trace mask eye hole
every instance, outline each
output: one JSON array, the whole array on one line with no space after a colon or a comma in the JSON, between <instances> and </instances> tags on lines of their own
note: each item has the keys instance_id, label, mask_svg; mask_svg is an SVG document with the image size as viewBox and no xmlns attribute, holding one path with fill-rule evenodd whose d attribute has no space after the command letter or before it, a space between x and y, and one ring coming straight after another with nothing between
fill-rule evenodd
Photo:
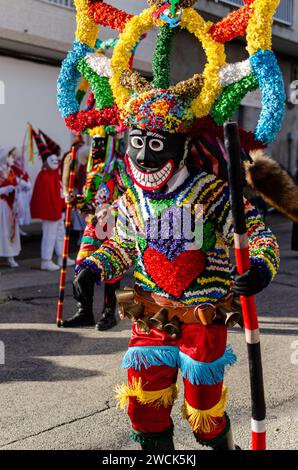
<instances>
[{"instance_id":1,"label":"mask eye hole","mask_svg":"<svg viewBox=\"0 0 298 470\"><path fill-rule=\"evenodd\" d=\"M159 152L163 150L164 148L164 144L161 140L154 138L156 139L151 139L149 142L149 146L152 151Z\"/></svg>"},{"instance_id":2,"label":"mask eye hole","mask_svg":"<svg viewBox=\"0 0 298 470\"><path fill-rule=\"evenodd\" d=\"M144 147L144 143L143 139L139 136L132 136L130 141L133 148L138 149L140 149Z\"/></svg>"}]
</instances>

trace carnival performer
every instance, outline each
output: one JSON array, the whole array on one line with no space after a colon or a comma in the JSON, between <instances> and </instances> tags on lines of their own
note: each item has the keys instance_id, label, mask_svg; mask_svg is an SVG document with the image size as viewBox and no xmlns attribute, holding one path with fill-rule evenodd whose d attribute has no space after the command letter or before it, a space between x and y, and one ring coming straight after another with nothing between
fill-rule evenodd
<instances>
[{"instance_id":1,"label":"carnival performer","mask_svg":"<svg viewBox=\"0 0 298 470\"><path fill-rule=\"evenodd\" d=\"M20 235L26 236L27 234L20 228L24 225L29 225L31 221L30 206L31 199L32 195L32 186L29 174L26 170L23 159L20 153L19 154L16 148L14 151L14 160L13 169L17 177L18 183L17 189L18 217L18 221L20 229Z\"/></svg>"},{"instance_id":2,"label":"carnival performer","mask_svg":"<svg viewBox=\"0 0 298 470\"><path fill-rule=\"evenodd\" d=\"M67 187L68 183L68 172L72 154L72 147L76 148L77 152L77 159L75 167L75 173L74 194L79 195L83 194L83 189L85 185L86 181L87 164L89 155L89 146L85 142L82 136L80 134L72 144L70 150L63 156L62 161L62 168L63 192L66 196L68 189ZM81 214L78 209L74 207L73 216L73 230L78 233L78 245L82 244L81 243L81 239L86 225L86 214Z\"/></svg>"},{"instance_id":3,"label":"carnival performer","mask_svg":"<svg viewBox=\"0 0 298 470\"><path fill-rule=\"evenodd\" d=\"M12 268L15 268L19 266L14 258L20 254L21 248L17 207L17 176L13 168L14 161L13 156L14 149L9 150L1 147L0 150L0 228L0 257L6 258L8 266Z\"/></svg>"},{"instance_id":4,"label":"carnival performer","mask_svg":"<svg viewBox=\"0 0 298 470\"><path fill-rule=\"evenodd\" d=\"M42 225L41 260L41 270L54 271L59 270L62 263L62 259L64 236L63 208L64 202L62 191L61 177L59 170L60 162L57 155L60 151L59 146L51 152L39 134L32 129L33 134L42 162L42 168L35 182L31 203L31 217L34 219L42 219ZM57 265L52 260L54 251L57 256ZM68 266L75 265L74 261L68 258Z\"/></svg>"},{"instance_id":5,"label":"carnival performer","mask_svg":"<svg viewBox=\"0 0 298 470\"><path fill-rule=\"evenodd\" d=\"M84 214L88 213L87 222L77 259L77 266L89 256L98 250L101 245L111 234L111 229L115 224L115 220L117 216L117 201L119 197L131 183L126 173L122 151L123 139L122 133L105 135L104 129L102 130L103 135L94 136L93 140L89 166L87 174L87 180L83 195L77 195L73 200L75 206ZM117 324L116 313L116 299L115 292L120 286L120 280L115 280L105 283L103 309L100 319L96 324L96 330L103 331L113 328ZM93 311L93 295L86 298L78 299L77 311L73 317L62 322L63 328L92 326L95 324Z\"/></svg>"},{"instance_id":6,"label":"carnival performer","mask_svg":"<svg viewBox=\"0 0 298 470\"><path fill-rule=\"evenodd\" d=\"M133 319L132 334L128 351L123 360L123 367L128 370L128 385L118 386L117 395L121 408L128 404L128 413L133 427L132 438L144 449L174 449L171 410L177 395L177 376L180 369L184 383L184 399L183 413L199 443L217 449L235 449L228 415L226 411L227 389L223 383L225 367L236 363L236 357L231 347L227 345L227 327L231 324L229 312L237 318L237 296L251 296L267 288L279 268L279 251L276 239L253 206L245 200L246 223L249 240L250 269L241 275L232 275L229 252L233 242L233 230L228 183L193 164L192 146L210 118L219 127L234 114L247 92L260 88L263 95L263 107L258 125L251 135L250 150L263 148L274 140L280 129L284 115L285 95L282 76L271 46L271 24L278 0L251 0L217 24L207 23L193 7L195 0L148 0L150 7L134 18L102 1L75 0L78 11L78 29L73 51L69 54L62 68L58 89L58 101L66 124L77 132L92 124L114 120L114 125L121 118L130 129L126 162L133 184L119 200L117 223L111 237L77 266L74 284L74 295L77 301L86 303L93 298L95 284L117 279L134 266L135 289L118 291L117 296L121 315ZM77 100L67 101L75 88L70 80L69 67L93 78L99 67L91 53L98 33L97 23L117 29L122 33L112 55L110 84L114 97L105 108L98 98L97 108L88 114L80 112ZM184 28L201 42L206 53L207 63L202 74L196 74L190 79L170 86L170 59L174 35ZM131 70L131 54L140 37L154 27L159 28L153 56L153 79L150 83L138 73ZM224 43L246 33L249 59L243 63L227 64ZM217 165L215 155L211 160Z\"/></svg>"},{"instance_id":7,"label":"carnival performer","mask_svg":"<svg viewBox=\"0 0 298 470\"><path fill-rule=\"evenodd\" d=\"M176 384L177 372L179 366L184 379L185 391L185 401L184 414L189 421L199 442L217 448L228 448L230 424L225 409L228 391L223 385L223 370L225 366L233 364L236 358L230 347L226 347L227 331L225 324L212 324L207 326L193 319L196 308L203 311L209 303L213 306L228 304L232 283L228 251L232 240L232 232L228 185L206 173L193 174L187 166L188 144L187 134L169 133L164 122L161 127L144 130L137 126L131 129L129 138L128 159L134 186L128 190L119 202L119 212L116 229L112 238L102 245L100 249L78 266L74 285L76 298L83 299L92 299L94 284L122 276L131 266L135 265L136 290L139 305L144 314L165 309L172 318L176 316L182 322L180 339L173 339L166 332L156 328L144 333L135 322L133 326L130 348L122 364L128 369L129 385L119 388L119 397L122 404L129 402L128 411L134 431L134 439L141 443L143 449L156 448L172 448L173 427L170 416L172 406L177 393ZM236 277L233 289L238 294L250 296L259 292L269 284L278 267L278 250L276 240L253 207L246 203L246 214L250 237L251 269L245 275ZM202 206L195 215L197 225L201 221L203 229L203 246L196 246L189 233L184 233L180 239L175 239L174 228L180 228L183 213L196 205ZM169 208L170 233L157 236L158 216L165 208ZM129 224L128 230L124 223L127 219Z\"/></svg>"}]
</instances>

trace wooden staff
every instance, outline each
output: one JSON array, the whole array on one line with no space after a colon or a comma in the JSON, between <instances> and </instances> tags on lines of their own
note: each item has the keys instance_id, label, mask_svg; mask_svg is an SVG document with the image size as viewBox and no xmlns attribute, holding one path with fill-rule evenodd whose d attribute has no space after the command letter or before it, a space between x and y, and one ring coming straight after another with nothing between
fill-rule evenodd
<instances>
[{"instance_id":1,"label":"wooden staff","mask_svg":"<svg viewBox=\"0 0 298 470\"><path fill-rule=\"evenodd\" d=\"M254 296L248 297L241 296L241 301L248 354L250 379L252 414L251 424L252 436L252 450L266 450L266 422L265 424L266 410L264 390L259 328L257 312ZM225 143L228 156L228 166L231 201L232 212L234 223L234 237L236 264L238 273L242 274L250 269L248 240L244 207L241 164L241 151L238 127L237 123L233 122L227 122L224 127Z\"/></svg>"},{"instance_id":2,"label":"wooden staff","mask_svg":"<svg viewBox=\"0 0 298 470\"><path fill-rule=\"evenodd\" d=\"M72 206L71 202L68 202L66 206L65 225L65 230L64 243L62 265L60 273L60 282L58 302L57 309L57 317L56 322L58 327L61 327L62 317L63 313L64 297L66 280L67 268L67 263L69 251L69 243L71 222ZM74 189L75 173L75 166L77 150L73 145L72 152L68 184L68 195L72 194Z\"/></svg>"}]
</instances>

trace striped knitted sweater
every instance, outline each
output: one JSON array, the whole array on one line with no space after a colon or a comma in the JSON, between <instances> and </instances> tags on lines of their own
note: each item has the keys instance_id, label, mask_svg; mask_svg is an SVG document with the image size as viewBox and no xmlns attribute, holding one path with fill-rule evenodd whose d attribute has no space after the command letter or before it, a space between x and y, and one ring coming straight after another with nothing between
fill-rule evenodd
<instances>
[{"instance_id":1,"label":"striped knitted sweater","mask_svg":"<svg viewBox=\"0 0 298 470\"><path fill-rule=\"evenodd\" d=\"M82 263L78 268L78 272L84 268L90 269L96 274L98 282L119 277L133 265L136 284L143 289L174 300L178 300L188 305L217 300L226 295L231 287L231 265L229 257L229 249L233 242L233 230L231 219L228 184L211 175L202 172L188 177L183 184L171 193L166 194L144 191L135 186L130 187L119 202L119 209L117 222L112 238L103 244L100 249ZM271 231L265 227L262 219L254 207L246 201L245 206L251 264L257 264L264 270L268 284L276 274L279 264L279 252L276 240Z\"/></svg>"}]
</instances>

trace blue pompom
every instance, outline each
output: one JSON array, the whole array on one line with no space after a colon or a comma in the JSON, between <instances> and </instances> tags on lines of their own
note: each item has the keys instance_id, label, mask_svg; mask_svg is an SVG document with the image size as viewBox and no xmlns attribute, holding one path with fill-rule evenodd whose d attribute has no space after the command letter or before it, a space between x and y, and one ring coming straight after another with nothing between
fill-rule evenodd
<instances>
[{"instance_id":1,"label":"blue pompom","mask_svg":"<svg viewBox=\"0 0 298 470\"><path fill-rule=\"evenodd\" d=\"M281 128L285 112L285 105L286 97L283 79L281 72L274 53L270 50L259 50L250 57L250 63L259 83L259 87L262 93L262 109L257 127L256 126L255 133L256 139L266 144L273 142Z\"/></svg>"},{"instance_id":2,"label":"blue pompom","mask_svg":"<svg viewBox=\"0 0 298 470\"><path fill-rule=\"evenodd\" d=\"M80 107L76 99L76 89L81 74L77 70L77 66L78 62L81 58L85 57L88 52L93 52L93 49L79 41L75 41L73 45L73 50L68 53L66 59L63 61L58 80L57 95L57 104L62 117L65 118L70 115L79 111Z\"/></svg>"}]
</instances>

